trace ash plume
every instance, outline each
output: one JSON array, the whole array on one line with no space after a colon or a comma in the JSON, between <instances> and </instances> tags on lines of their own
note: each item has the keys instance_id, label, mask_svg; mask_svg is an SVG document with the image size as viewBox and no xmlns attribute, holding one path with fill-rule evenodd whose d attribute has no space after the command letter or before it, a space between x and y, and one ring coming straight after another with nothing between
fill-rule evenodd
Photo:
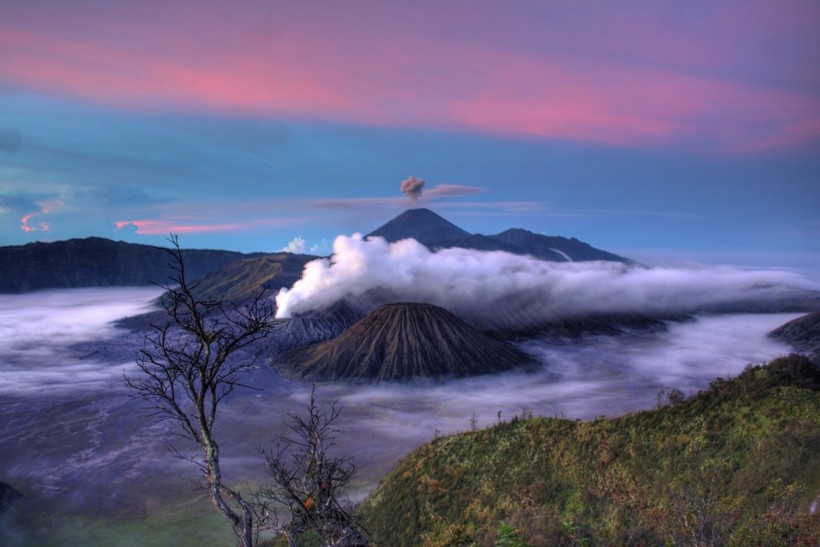
<instances>
[{"instance_id":1,"label":"ash plume","mask_svg":"<svg viewBox=\"0 0 820 547\"><path fill-rule=\"evenodd\" d=\"M418 201L422 194L423 188L425 185L425 180L411 176L401 182L401 191L415 201Z\"/></svg>"}]
</instances>

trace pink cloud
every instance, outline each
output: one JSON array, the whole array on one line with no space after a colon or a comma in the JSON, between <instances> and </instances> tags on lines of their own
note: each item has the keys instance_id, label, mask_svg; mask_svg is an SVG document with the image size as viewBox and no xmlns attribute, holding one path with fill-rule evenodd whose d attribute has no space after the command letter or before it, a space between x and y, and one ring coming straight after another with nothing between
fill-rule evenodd
<instances>
[{"instance_id":1,"label":"pink cloud","mask_svg":"<svg viewBox=\"0 0 820 547\"><path fill-rule=\"evenodd\" d=\"M7 82L51 93L62 93L133 109L163 108L209 110L250 115L288 116L399 127L425 127L511 136L582 140L626 146L688 146L704 151L747 153L800 145L820 139L820 99L810 91L818 80L811 61L801 60L794 49L803 44L817 47L808 22L812 13L769 8L763 3L748 8L696 7L681 11L656 7L590 10L548 7L537 9L519 3L503 10L484 3L475 13L462 13L450 6L434 22L419 9L374 5L364 12L330 7L318 11L281 9L254 31L254 22L223 8L192 10L181 4L163 14L162 23L145 29L136 17L127 17L112 8L97 15L113 27L81 21L82 13L64 13L69 22L56 35L39 31L36 25L20 28L0 27L0 47L5 55L0 75ZM514 35L497 33L498 20L518 25L533 44L515 43ZM449 33L448 21L460 21L476 35ZM729 32L740 20L749 34Z\"/></svg>"},{"instance_id":2,"label":"pink cloud","mask_svg":"<svg viewBox=\"0 0 820 547\"><path fill-rule=\"evenodd\" d=\"M186 224L165 220L126 220L124 221L118 221L114 224L117 231L131 226L136 227L136 233L142 235L167 235L171 233L182 234L214 233L241 230L244 226L236 224Z\"/></svg>"},{"instance_id":3,"label":"pink cloud","mask_svg":"<svg viewBox=\"0 0 820 547\"><path fill-rule=\"evenodd\" d=\"M273 228L288 227L302 224L308 219L304 217L284 216L274 216L282 212L275 210L275 204L260 202L233 202L229 203L191 202L170 205L164 204L154 209L153 213L157 218L141 218L115 221L115 231L130 229L141 235L194 234L253 231ZM231 219L226 222L211 222L210 219Z\"/></svg>"},{"instance_id":4,"label":"pink cloud","mask_svg":"<svg viewBox=\"0 0 820 547\"><path fill-rule=\"evenodd\" d=\"M20 221L20 227L22 231L27 233L36 232L47 232L50 228L50 224L47 222L40 222L35 225L31 224L32 219L40 215L42 213L30 213L23 216Z\"/></svg>"},{"instance_id":5,"label":"pink cloud","mask_svg":"<svg viewBox=\"0 0 820 547\"><path fill-rule=\"evenodd\" d=\"M20 229L24 232L28 233L37 232L48 232L51 227L51 223L47 221L42 221L35 223L31 222L37 217L47 215L60 209L65 207L65 202L56 199L37 202L36 205L40 207L40 211L28 213L22 216L20 220Z\"/></svg>"}]
</instances>

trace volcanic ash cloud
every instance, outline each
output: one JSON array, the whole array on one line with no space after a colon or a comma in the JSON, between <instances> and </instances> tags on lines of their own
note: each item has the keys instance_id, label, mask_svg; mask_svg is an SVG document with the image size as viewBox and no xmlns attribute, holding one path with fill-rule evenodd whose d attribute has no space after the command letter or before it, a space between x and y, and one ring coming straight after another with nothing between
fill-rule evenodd
<instances>
[{"instance_id":1,"label":"volcanic ash cloud","mask_svg":"<svg viewBox=\"0 0 820 547\"><path fill-rule=\"evenodd\" d=\"M364 239L357 234L335 238L332 259L314 261L306 265L302 277L290 290L282 289L276 298L279 319L301 313L324 309L345 298L365 298L373 306L393 301L412 301L439 305L482 326L504 327L508 317L516 316L516 326L533 323L592 313L635 313L658 314L685 313L718 306L745 305L774 306L783 299L793 299L805 291L817 291L820 286L792 273L766 270L754 271L723 267L697 269L647 268L603 261L567 263L549 262L503 252L488 252L457 248L432 252L414 240L409 239L390 244L381 238Z\"/></svg>"},{"instance_id":2,"label":"volcanic ash cloud","mask_svg":"<svg viewBox=\"0 0 820 547\"><path fill-rule=\"evenodd\" d=\"M401 182L401 191L416 201L421 197L425 184L425 180L411 176Z\"/></svg>"}]
</instances>

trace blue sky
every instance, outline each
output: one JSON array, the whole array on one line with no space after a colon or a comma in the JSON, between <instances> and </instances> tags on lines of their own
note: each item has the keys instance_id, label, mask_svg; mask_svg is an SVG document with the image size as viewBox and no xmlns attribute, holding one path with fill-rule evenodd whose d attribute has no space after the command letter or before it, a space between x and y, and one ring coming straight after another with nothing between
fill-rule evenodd
<instances>
[{"instance_id":1,"label":"blue sky","mask_svg":"<svg viewBox=\"0 0 820 547\"><path fill-rule=\"evenodd\" d=\"M335 235L369 231L411 206L426 205L471 232L492 233L511 227L570 237L649 263L685 261L820 270L820 40L811 21L820 20L820 8L814 2L763 2L619 4L588 2L550 4L437 2L422 10L386 3L360 2L341 8L318 3L242 2L229 12L219 3L114 4L72 3L71 9L37 1L0 5L0 245L93 236L161 244L170 232L179 233L184 246L273 251L303 240L303 249L326 254ZM400 193L400 182L409 176L424 178L427 184L418 204Z\"/></svg>"}]
</instances>

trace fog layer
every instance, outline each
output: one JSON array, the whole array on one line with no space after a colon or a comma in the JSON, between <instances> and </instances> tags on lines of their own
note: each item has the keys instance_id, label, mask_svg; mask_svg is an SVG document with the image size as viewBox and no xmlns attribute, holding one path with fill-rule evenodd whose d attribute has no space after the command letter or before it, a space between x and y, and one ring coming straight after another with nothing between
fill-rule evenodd
<instances>
[{"instance_id":1,"label":"fog layer","mask_svg":"<svg viewBox=\"0 0 820 547\"><path fill-rule=\"evenodd\" d=\"M151 523L151 516L191 510L191 500L202 495L190 483L199 477L196 466L171 456L166 449L170 442L185 454L199 456L197 449L178 437L173 423L156 423L123 385L122 370L135 372L133 363L96 360L95 354L76 355L74 342L101 337L98 345L132 343L140 337L124 339L108 321L142 310L159 292L155 289L52 290L3 298L0 316L0 479L23 491L26 517L49 519L49 529L17 527L14 532L24 546L67 530L78 544L94 544L86 532L103 530L112 545L128 543L115 533L117 522ZM473 413L480 428L522 413L525 407L537 415L590 418L602 415L614 416L655 405L658 391L676 387L688 394L707 385L714 377L737 375L749 362L760 363L790 351L789 347L769 339L765 333L799 314L705 316L670 325L666 331L590 337L575 340L535 339L523 346L543 364L534 372L513 372L440 383L364 386L325 384L318 387L321 401L342 400L338 450L352 457L361 471L352 497L363 497L401 457L436 434L469 430ZM268 445L274 434L283 432L288 413L304 413L312 386L284 380L268 367L259 368L246 381L263 389L238 391L219 408L218 431L226 481L237 486L265 480L264 467L255 447ZM151 526L140 529L141 544L153 545ZM201 514L214 516L212 507L203 501ZM89 520L96 523L85 531L76 527ZM204 544L194 538L177 546ZM212 538L204 543L218 544L225 539Z\"/></svg>"},{"instance_id":2,"label":"fog layer","mask_svg":"<svg viewBox=\"0 0 820 547\"><path fill-rule=\"evenodd\" d=\"M0 297L0 396L31 393L41 395L94 387L99 388L109 387L111 381L121 380L123 369L132 363L99 363L90 355L85 355L69 348L72 344L92 340L103 340L116 336L118 331L111 322L118 319L142 313L147 310L163 290L155 287L103 288L41 291Z\"/></svg>"}]
</instances>

